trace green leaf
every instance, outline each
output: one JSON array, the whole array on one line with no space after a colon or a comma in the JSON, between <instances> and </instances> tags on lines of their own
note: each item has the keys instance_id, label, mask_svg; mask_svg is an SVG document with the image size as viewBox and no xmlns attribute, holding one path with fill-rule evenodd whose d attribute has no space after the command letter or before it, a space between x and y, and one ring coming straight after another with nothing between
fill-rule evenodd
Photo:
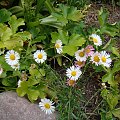
<instances>
[{"instance_id":1,"label":"green leaf","mask_svg":"<svg viewBox=\"0 0 120 120\"><path fill-rule=\"evenodd\" d=\"M5 78L2 80L2 84L5 86L12 86L12 87L16 86L17 81L17 77L13 77L9 78Z\"/></svg>"},{"instance_id":2,"label":"green leaf","mask_svg":"<svg viewBox=\"0 0 120 120\"><path fill-rule=\"evenodd\" d=\"M5 62L5 58L2 56L0 56L0 64L1 64L3 69L6 71L12 71L12 68L9 66L11 65L9 65Z\"/></svg>"},{"instance_id":3,"label":"green leaf","mask_svg":"<svg viewBox=\"0 0 120 120\"><path fill-rule=\"evenodd\" d=\"M62 57L60 56L56 58L59 65L60 66L62 66Z\"/></svg>"},{"instance_id":4,"label":"green leaf","mask_svg":"<svg viewBox=\"0 0 120 120\"><path fill-rule=\"evenodd\" d=\"M3 23L9 21L11 15L11 11L10 13L9 11L5 9L1 9L0 12L0 17L1 15L0 19L0 23Z\"/></svg>"},{"instance_id":5,"label":"green leaf","mask_svg":"<svg viewBox=\"0 0 120 120\"><path fill-rule=\"evenodd\" d=\"M18 50L23 47L23 40L19 37L15 36L17 37L12 37L12 38L4 42L5 47L10 50L10 49L14 49Z\"/></svg>"},{"instance_id":6,"label":"green leaf","mask_svg":"<svg viewBox=\"0 0 120 120\"><path fill-rule=\"evenodd\" d=\"M31 41L31 44L35 44L36 43L41 42L41 41L46 39L46 36L39 36L37 37Z\"/></svg>"},{"instance_id":7,"label":"green leaf","mask_svg":"<svg viewBox=\"0 0 120 120\"><path fill-rule=\"evenodd\" d=\"M68 37L67 32L64 31L59 29L58 32L60 33L54 32L51 33L52 41L50 42L55 43L56 41L56 40L60 39L61 40L63 44L68 44Z\"/></svg>"},{"instance_id":8,"label":"green leaf","mask_svg":"<svg viewBox=\"0 0 120 120\"><path fill-rule=\"evenodd\" d=\"M113 68L112 67L112 72L113 74L119 71L120 71L120 61L119 60L115 62Z\"/></svg>"},{"instance_id":9,"label":"green leaf","mask_svg":"<svg viewBox=\"0 0 120 120\"><path fill-rule=\"evenodd\" d=\"M39 91L34 89L30 89L30 87L27 92L28 98L31 102L34 102L34 100L37 100L39 95Z\"/></svg>"},{"instance_id":10,"label":"green leaf","mask_svg":"<svg viewBox=\"0 0 120 120\"><path fill-rule=\"evenodd\" d=\"M25 31L23 32L19 32L13 35L16 37L19 37L24 41L31 39L31 34L29 32Z\"/></svg>"},{"instance_id":11,"label":"green leaf","mask_svg":"<svg viewBox=\"0 0 120 120\"><path fill-rule=\"evenodd\" d=\"M117 84L117 83L114 79L114 75L110 70L109 72L105 74L102 78L102 82L107 82L111 85L113 86Z\"/></svg>"},{"instance_id":12,"label":"green leaf","mask_svg":"<svg viewBox=\"0 0 120 120\"><path fill-rule=\"evenodd\" d=\"M71 56L75 56L74 55L78 48L76 46L72 45L65 45L67 46L63 46L63 53L66 53Z\"/></svg>"},{"instance_id":13,"label":"green leaf","mask_svg":"<svg viewBox=\"0 0 120 120\"><path fill-rule=\"evenodd\" d=\"M86 40L78 34L72 34L70 38L69 43L68 45L81 46L85 43Z\"/></svg>"},{"instance_id":14,"label":"green leaf","mask_svg":"<svg viewBox=\"0 0 120 120\"><path fill-rule=\"evenodd\" d=\"M120 119L120 108L116 108L118 109L114 109L112 112L112 114L116 117Z\"/></svg>"},{"instance_id":15,"label":"green leaf","mask_svg":"<svg viewBox=\"0 0 120 120\"><path fill-rule=\"evenodd\" d=\"M23 96L27 93L28 87L28 82L26 81L22 81L20 85L22 85L16 89L18 96L24 97Z\"/></svg>"},{"instance_id":16,"label":"green leaf","mask_svg":"<svg viewBox=\"0 0 120 120\"><path fill-rule=\"evenodd\" d=\"M107 95L107 103L108 103L111 110L115 108L115 107L118 103L118 96L114 95L110 93Z\"/></svg>"},{"instance_id":17,"label":"green leaf","mask_svg":"<svg viewBox=\"0 0 120 120\"><path fill-rule=\"evenodd\" d=\"M9 24L12 30L13 35L15 32L16 34L16 30L17 31L19 26L24 25L25 25L24 20L21 18L17 19L17 18L14 14L10 19Z\"/></svg>"},{"instance_id":18,"label":"green leaf","mask_svg":"<svg viewBox=\"0 0 120 120\"><path fill-rule=\"evenodd\" d=\"M112 53L116 55L118 57L120 57L119 52L119 51L116 47L112 47Z\"/></svg>"},{"instance_id":19,"label":"green leaf","mask_svg":"<svg viewBox=\"0 0 120 120\"><path fill-rule=\"evenodd\" d=\"M12 30L8 27L6 27L8 26L1 23L0 24L0 41L4 41L3 42L10 39L10 38L12 34Z\"/></svg>"},{"instance_id":20,"label":"green leaf","mask_svg":"<svg viewBox=\"0 0 120 120\"><path fill-rule=\"evenodd\" d=\"M105 9L101 8L99 12L98 19L101 26L105 25L107 21L108 15L108 13Z\"/></svg>"}]
</instances>

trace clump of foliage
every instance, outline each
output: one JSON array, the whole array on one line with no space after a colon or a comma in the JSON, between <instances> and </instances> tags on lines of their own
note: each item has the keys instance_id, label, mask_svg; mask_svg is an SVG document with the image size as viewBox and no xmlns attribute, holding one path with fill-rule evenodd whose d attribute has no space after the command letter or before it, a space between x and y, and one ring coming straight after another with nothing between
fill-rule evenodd
<instances>
[{"instance_id":1,"label":"clump of foliage","mask_svg":"<svg viewBox=\"0 0 120 120\"><path fill-rule=\"evenodd\" d=\"M94 73L100 76L100 83L102 86L99 91L101 92L101 96L103 99L100 103L101 108L99 110L101 116L101 120L107 120L112 119L115 117L120 118L120 108L117 106L119 102L120 98L119 93L119 75L120 57L118 48L115 46L117 39L119 37L119 23L111 24L107 23L108 13L103 9L100 10L98 16L100 27L98 28L92 28L89 26L86 27L83 19L87 12L87 9L91 6L86 6L80 10L73 6L61 4L54 6L54 2L50 2L49 0L36 1L25 0L21 1L21 6L15 6L8 11L5 9L1 9L0 12L1 17L0 22L0 86L2 91L7 90L16 90L19 96L23 97L27 95L28 99L33 102L39 99L45 98L50 98L56 102L56 109L60 114L60 119L64 120L69 119L69 120L76 119L89 119L90 117L85 112L85 106L89 103L89 99L85 105L84 96L82 93L82 85L83 81L88 80L86 73L88 71L88 76L94 74ZM19 54L20 58L19 63L13 66L6 62L6 55L10 50L14 50ZM110 60L109 65L98 63L100 58L92 59L94 53L101 54L104 50ZM40 52L36 58L35 53L39 51L44 51L46 57L43 62L38 62L36 59L41 59L42 57ZM85 52L88 46L92 46L91 55L85 56L84 60L77 60L81 56L83 57L88 52ZM76 61L80 61L79 66L84 63L84 65L78 69L78 67L74 67ZM106 42L105 39L105 35L109 36L110 40ZM70 75L68 74L71 66L73 70ZM79 50L83 50L78 56L77 54ZM79 72L79 76L75 77L77 72ZM98 39L93 39L96 35ZM97 45L97 40L101 41ZM107 58L104 58L105 63ZM19 17L23 15L23 18ZM103 107L101 103L104 103ZM98 109L96 107L95 111ZM67 2L70 4L70 1Z\"/></svg>"}]
</instances>

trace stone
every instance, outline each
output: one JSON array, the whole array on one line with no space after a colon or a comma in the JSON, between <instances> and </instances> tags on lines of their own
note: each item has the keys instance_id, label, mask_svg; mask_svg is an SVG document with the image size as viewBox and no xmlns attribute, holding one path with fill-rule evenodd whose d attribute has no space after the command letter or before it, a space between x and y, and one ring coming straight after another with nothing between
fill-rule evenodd
<instances>
[{"instance_id":1,"label":"stone","mask_svg":"<svg viewBox=\"0 0 120 120\"><path fill-rule=\"evenodd\" d=\"M0 120L56 120L56 115L55 111L53 114L48 115L39 108L38 104L35 104L28 101L29 100L23 97L19 97L16 92L9 91L7 92L0 93Z\"/></svg>"}]
</instances>

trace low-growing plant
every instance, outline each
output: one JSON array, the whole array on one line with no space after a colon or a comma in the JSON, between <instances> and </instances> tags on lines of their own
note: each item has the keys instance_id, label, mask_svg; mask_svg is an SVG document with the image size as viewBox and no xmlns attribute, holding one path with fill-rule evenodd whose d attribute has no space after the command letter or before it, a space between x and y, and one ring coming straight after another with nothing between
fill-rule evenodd
<instances>
[{"instance_id":1,"label":"low-growing plant","mask_svg":"<svg viewBox=\"0 0 120 120\"><path fill-rule=\"evenodd\" d=\"M55 108L54 109L53 103L48 98L53 100L56 104L56 109L60 114L59 119L63 120L82 119L89 119L92 115L88 116L85 110L85 108L93 97L90 98L90 100L85 100L83 92L84 93L83 83L88 82L92 79L94 75L98 77L99 76L100 83L102 87L98 89L97 93L101 93L101 97L103 98L93 112L99 111L101 116L101 120L111 120L115 117L120 118L120 113L119 115L120 108L117 106L119 102L120 98L119 93L119 75L120 57L119 52L116 46L117 39L119 36L119 23L111 24L107 23L108 14L105 10L101 8L99 12L98 16L100 27L96 28L86 27L83 19L86 14L87 10L90 6L85 6L83 9L79 10L76 7L60 4L57 8L52 6L51 2L49 0L45 1L45 2L48 9L46 15L42 15L39 11L44 9L38 10L38 6L40 6L37 0L37 7L33 6L34 0L28 5L25 0L21 9L28 13L23 14L24 18L18 18L12 14L16 8L10 9L8 10L12 12L9 12L5 9L0 10L0 13L2 17L0 23L0 84L1 90L16 90L17 94L22 97L25 96L32 102L42 99L39 105L43 111L49 114L53 112ZM110 38L107 42L106 40L105 36ZM105 104L103 107L101 103Z\"/></svg>"}]
</instances>

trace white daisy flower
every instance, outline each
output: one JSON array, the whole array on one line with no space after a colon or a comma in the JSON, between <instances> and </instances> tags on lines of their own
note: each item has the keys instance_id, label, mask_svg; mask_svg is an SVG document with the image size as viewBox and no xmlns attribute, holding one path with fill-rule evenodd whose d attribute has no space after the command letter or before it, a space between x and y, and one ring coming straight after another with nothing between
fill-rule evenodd
<instances>
[{"instance_id":1,"label":"white daisy flower","mask_svg":"<svg viewBox=\"0 0 120 120\"><path fill-rule=\"evenodd\" d=\"M0 76L3 72L3 69L0 65Z\"/></svg>"},{"instance_id":2,"label":"white daisy flower","mask_svg":"<svg viewBox=\"0 0 120 120\"><path fill-rule=\"evenodd\" d=\"M75 57L77 61L82 61L80 62L85 61L86 61L87 56L86 55L84 48L82 48L82 49L75 52Z\"/></svg>"},{"instance_id":3,"label":"white daisy flower","mask_svg":"<svg viewBox=\"0 0 120 120\"><path fill-rule=\"evenodd\" d=\"M61 40L57 40L55 44L55 48L56 48L58 54L61 54L62 52L62 46L63 48L62 43L62 41Z\"/></svg>"},{"instance_id":4,"label":"white daisy flower","mask_svg":"<svg viewBox=\"0 0 120 120\"><path fill-rule=\"evenodd\" d=\"M21 87L21 82L23 81L19 80L18 83L18 87Z\"/></svg>"},{"instance_id":5,"label":"white daisy flower","mask_svg":"<svg viewBox=\"0 0 120 120\"><path fill-rule=\"evenodd\" d=\"M34 58L37 63L42 63L47 59L47 55L45 51L43 50L37 50L34 54Z\"/></svg>"},{"instance_id":6,"label":"white daisy flower","mask_svg":"<svg viewBox=\"0 0 120 120\"><path fill-rule=\"evenodd\" d=\"M103 45L102 44L102 39L100 38L101 37L96 34L92 34L90 37L90 38L94 43L94 45L99 46Z\"/></svg>"},{"instance_id":7,"label":"white daisy flower","mask_svg":"<svg viewBox=\"0 0 120 120\"><path fill-rule=\"evenodd\" d=\"M41 98L41 102L39 102L39 106L42 110L43 111L47 113L45 114L50 114L55 111L55 107L53 105L55 104L53 102L46 98L42 99Z\"/></svg>"},{"instance_id":8,"label":"white daisy flower","mask_svg":"<svg viewBox=\"0 0 120 120\"><path fill-rule=\"evenodd\" d=\"M73 66L69 68L66 70L66 76L70 79L77 80L80 76L82 73L80 69L77 67Z\"/></svg>"},{"instance_id":9,"label":"white daisy flower","mask_svg":"<svg viewBox=\"0 0 120 120\"><path fill-rule=\"evenodd\" d=\"M109 54L107 53L105 52L107 51L102 51L100 56L100 60L101 64L102 64L107 67L110 67L112 61Z\"/></svg>"},{"instance_id":10,"label":"white daisy flower","mask_svg":"<svg viewBox=\"0 0 120 120\"><path fill-rule=\"evenodd\" d=\"M9 50L6 54L5 56L6 62L10 65L14 65L18 64L20 57L18 53L13 50Z\"/></svg>"},{"instance_id":11,"label":"white daisy flower","mask_svg":"<svg viewBox=\"0 0 120 120\"><path fill-rule=\"evenodd\" d=\"M14 65L11 65L12 68L16 70L14 71L19 70L20 66L20 64L18 63Z\"/></svg>"},{"instance_id":12,"label":"white daisy flower","mask_svg":"<svg viewBox=\"0 0 120 120\"><path fill-rule=\"evenodd\" d=\"M99 64L100 66L100 52L99 54L97 50L96 52L91 55L91 59L92 63L96 63L94 64L98 66Z\"/></svg>"}]
</instances>

